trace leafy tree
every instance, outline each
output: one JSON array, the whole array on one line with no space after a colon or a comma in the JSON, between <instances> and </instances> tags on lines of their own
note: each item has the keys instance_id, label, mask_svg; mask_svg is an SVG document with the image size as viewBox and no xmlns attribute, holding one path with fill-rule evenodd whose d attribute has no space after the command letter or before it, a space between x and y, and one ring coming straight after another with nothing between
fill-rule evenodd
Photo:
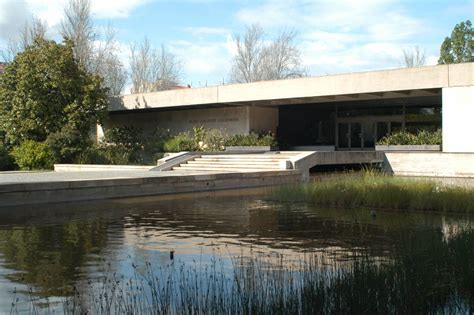
<instances>
[{"instance_id":1,"label":"leafy tree","mask_svg":"<svg viewBox=\"0 0 474 315\"><path fill-rule=\"evenodd\" d=\"M474 32L471 21L467 20L456 25L453 30L450 37L446 37L443 42L440 49L440 56L437 64L445 64L458 63L469 62L474 61L474 38Z\"/></svg>"},{"instance_id":2,"label":"leafy tree","mask_svg":"<svg viewBox=\"0 0 474 315\"><path fill-rule=\"evenodd\" d=\"M81 141L73 141L70 146L84 145L92 128L105 114L107 106L107 89L102 86L102 79L98 76L89 74L77 63L73 53L73 45L70 40L66 40L62 44L40 38L36 38L31 46L27 47L25 51L17 54L14 60L5 68L5 72L0 77L0 130L4 130L6 144L10 147L16 146L27 140L42 142L48 139L53 133L58 138L57 133L63 133L65 138L70 134Z\"/></svg>"}]
</instances>

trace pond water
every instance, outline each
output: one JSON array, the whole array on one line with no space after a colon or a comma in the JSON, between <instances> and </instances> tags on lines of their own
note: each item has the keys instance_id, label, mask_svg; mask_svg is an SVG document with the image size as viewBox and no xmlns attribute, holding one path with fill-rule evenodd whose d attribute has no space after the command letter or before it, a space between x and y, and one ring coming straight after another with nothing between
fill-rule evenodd
<instances>
[{"instance_id":1,"label":"pond water","mask_svg":"<svg viewBox=\"0 0 474 315\"><path fill-rule=\"evenodd\" d=\"M472 224L473 219L467 215L447 215L435 213L377 211L376 217L371 216L370 209L333 209L318 208L302 203L280 205L268 199L268 189L249 189L243 190L155 197L118 199L98 202L74 203L16 208L0 209L0 313L9 313L13 302L20 313L29 311L29 299L43 299L48 296L51 302L61 300L66 285L91 290L86 281L99 278L106 272L133 277L136 266L144 266L148 261L156 268L169 265L173 261L188 264L208 264L218 256L223 269L231 269L236 257L255 255L271 256L276 253L297 259L306 253L319 253L329 264L337 260L343 260L355 254L364 254L376 257L388 257L397 246L407 230L422 234L426 231L437 229L445 239L453 236L461 228Z\"/></svg>"}]
</instances>

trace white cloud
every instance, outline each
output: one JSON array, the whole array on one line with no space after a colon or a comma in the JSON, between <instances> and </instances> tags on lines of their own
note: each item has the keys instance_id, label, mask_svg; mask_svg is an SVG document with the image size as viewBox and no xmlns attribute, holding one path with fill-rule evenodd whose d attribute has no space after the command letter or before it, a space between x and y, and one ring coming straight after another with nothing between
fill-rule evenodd
<instances>
[{"instance_id":1,"label":"white cloud","mask_svg":"<svg viewBox=\"0 0 474 315\"><path fill-rule=\"evenodd\" d=\"M147 3L152 0L93 0L91 10L93 14L100 18L108 19L113 18L123 18L128 17L131 11L138 7Z\"/></svg>"},{"instance_id":2,"label":"white cloud","mask_svg":"<svg viewBox=\"0 0 474 315\"><path fill-rule=\"evenodd\" d=\"M11 0L4 0L0 2L0 40L8 40L12 34L17 33L19 28L26 23L28 19L27 8L25 1Z\"/></svg>"},{"instance_id":3,"label":"white cloud","mask_svg":"<svg viewBox=\"0 0 474 315\"><path fill-rule=\"evenodd\" d=\"M49 30L49 35L55 37L58 33L58 27L63 17L64 9L69 0L0 0L0 50L7 48L9 40L13 40L19 36L26 23L32 22L33 17L38 18L47 23ZM94 18L104 19L125 18L137 7L143 5L153 0L91 0L91 13Z\"/></svg>"},{"instance_id":4,"label":"white cloud","mask_svg":"<svg viewBox=\"0 0 474 315\"><path fill-rule=\"evenodd\" d=\"M46 22L50 27L54 27L60 23L63 17L64 8L68 2L67 0L0 0L0 39L5 39L14 35L28 21L34 16L39 18ZM123 18L129 16L132 10L152 0L91 0L91 13L93 17L104 19Z\"/></svg>"},{"instance_id":5,"label":"white cloud","mask_svg":"<svg viewBox=\"0 0 474 315\"><path fill-rule=\"evenodd\" d=\"M225 40L215 41L204 40L192 41L181 40L172 42L169 47L171 51L182 59L184 68L183 78L195 78L196 82L181 82L185 84L192 84L194 86L213 85L218 84L226 80L226 76L229 71L230 63L233 54L232 49L232 36L226 35Z\"/></svg>"},{"instance_id":6,"label":"white cloud","mask_svg":"<svg viewBox=\"0 0 474 315\"><path fill-rule=\"evenodd\" d=\"M231 33L230 29L225 28L205 27L188 27L184 28L184 30L189 33L190 33L195 36L210 35L227 35Z\"/></svg>"},{"instance_id":7,"label":"white cloud","mask_svg":"<svg viewBox=\"0 0 474 315\"><path fill-rule=\"evenodd\" d=\"M328 0L294 0L290 1L276 0L266 0L262 4L242 9L236 13L236 18L245 24L259 23L269 32L289 26L299 31L297 41L302 53L303 64L310 69L311 74L326 74L398 67L400 63L402 48L411 45L430 31L428 22L411 16L406 13L403 2L392 0L361 0L357 1L347 0L334 1ZM427 63L433 62L433 55L428 55Z\"/></svg>"}]
</instances>

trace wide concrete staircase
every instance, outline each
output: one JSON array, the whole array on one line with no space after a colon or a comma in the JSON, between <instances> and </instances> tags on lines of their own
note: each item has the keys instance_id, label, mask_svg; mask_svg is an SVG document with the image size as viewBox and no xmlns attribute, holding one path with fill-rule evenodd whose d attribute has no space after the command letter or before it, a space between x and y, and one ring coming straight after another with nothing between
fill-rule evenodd
<instances>
[{"instance_id":1,"label":"wide concrete staircase","mask_svg":"<svg viewBox=\"0 0 474 315\"><path fill-rule=\"evenodd\" d=\"M298 152L270 152L272 153L258 154L233 154L211 155L202 155L173 167L172 170L189 171L211 171L234 172L245 172L268 171L273 171L287 169L291 168L290 159L298 155Z\"/></svg>"}]
</instances>

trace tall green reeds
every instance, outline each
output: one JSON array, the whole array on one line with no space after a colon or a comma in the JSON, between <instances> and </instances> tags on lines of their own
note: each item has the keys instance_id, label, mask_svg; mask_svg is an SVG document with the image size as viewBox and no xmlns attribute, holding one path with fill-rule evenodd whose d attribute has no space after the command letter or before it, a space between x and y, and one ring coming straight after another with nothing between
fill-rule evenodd
<instances>
[{"instance_id":1,"label":"tall green reeds","mask_svg":"<svg viewBox=\"0 0 474 315\"><path fill-rule=\"evenodd\" d=\"M422 210L456 212L474 212L474 189L466 187L447 186L434 181L390 176L374 171L365 171L359 176L352 175L340 176L325 180L276 188L272 197L281 202L287 202L304 201L319 205L341 207L367 207L383 209Z\"/></svg>"},{"instance_id":2,"label":"tall green reeds","mask_svg":"<svg viewBox=\"0 0 474 315\"><path fill-rule=\"evenodd\" d=\"M189 266L178 262L172 262L166 266L157 267L150 263L140 267L133 265L134 275L128 279L113 273L107 273L95 282L89 282L88 295L74 288L71 295L62 303L62 312L69 314L91 313L96 314L365 314L395 314L468 313L474 311L474 230L465 230L446 240L438 229L420 233L400 231L404 238L402 246L398 247L392 255L383 259L366 256L330 264L318 255L308 254L297 257L280 257L256 256L234 258L232 267L228 271L221 257L217 256L208 264L197 262Z\"/></svg>"}]
</instances>

